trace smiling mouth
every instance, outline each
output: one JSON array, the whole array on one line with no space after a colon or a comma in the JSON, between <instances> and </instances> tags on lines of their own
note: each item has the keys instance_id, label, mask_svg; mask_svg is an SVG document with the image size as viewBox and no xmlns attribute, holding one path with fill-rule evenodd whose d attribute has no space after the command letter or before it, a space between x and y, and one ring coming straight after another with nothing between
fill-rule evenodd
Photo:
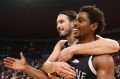
<instances>
[{"instance_id":1,"label":"smiling mouth","mask_svg":"<svg viewBox=\"0 0 120 79\"><path fill-rule=\"evenodd\" d=\"M80 31L77 29L73 29L74 32Z\"/></svg>"},{"instance_id":2,"label":"smiling mouth","mask_svg":"<svg viewBox=\"0 0 120 79\"><path fill-rule=\"evenodd\" d=\"M64 30L65 29L60 28L56 29L60 32Z\"/></svg>"}]
</instances>

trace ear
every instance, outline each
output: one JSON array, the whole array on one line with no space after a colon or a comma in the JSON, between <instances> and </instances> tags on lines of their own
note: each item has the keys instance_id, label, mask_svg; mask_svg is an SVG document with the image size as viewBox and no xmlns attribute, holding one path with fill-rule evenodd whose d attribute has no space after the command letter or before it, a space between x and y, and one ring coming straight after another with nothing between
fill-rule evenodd
<instances>
[{"instance_id":1,"label":"ear","mask_svg":"<svg viewBox=\"0 0 120 79\"><path fill-rule=\"evenodd\" d=\"M98 23L93 23L90 28L91 28L92 31L95 31L98 27Z\"/></svg>"}]
</instances>

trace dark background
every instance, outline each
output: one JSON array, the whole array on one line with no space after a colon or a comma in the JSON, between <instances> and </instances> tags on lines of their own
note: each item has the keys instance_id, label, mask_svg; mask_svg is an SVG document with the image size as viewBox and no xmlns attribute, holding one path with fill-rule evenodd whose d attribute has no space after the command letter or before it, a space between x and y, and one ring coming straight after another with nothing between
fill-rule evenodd
<instances>
[{"instance_id":1,"label":"dark background","mask_svg":"<svg viewBox=\"0 0 120 79\"><path fill-rule=\"evenodd\" d=\"M119 10L120 1L118 0L0 0L0 39L50 39L57 38L58 36L58 34L56 30L56 18L59 11L71 9L78 11L81 6L86 5L92 5L96 4L97 7L101 9L105 13L105 17L107 24L105 32L102 34L105 36L112 36L116 37L120 36L120 20L119 22L120 14L120 8Z\"/></svg>"}]
</instances>

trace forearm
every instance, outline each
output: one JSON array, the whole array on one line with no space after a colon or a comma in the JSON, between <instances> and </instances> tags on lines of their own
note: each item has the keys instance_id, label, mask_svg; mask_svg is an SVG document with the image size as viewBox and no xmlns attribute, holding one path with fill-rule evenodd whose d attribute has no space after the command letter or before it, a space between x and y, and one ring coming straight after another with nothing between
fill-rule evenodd
<instances>
[{"instance_id":1,"label":"forearm","mask_svg":"<svg viewBox=\"0 0 120 79\"><path fill-rule=\"evenodd\" d=\"M36 79L48 79L47 75L43 72L32 67L28 65L27 65L24 71L24 72L28 74Z\"/></svg>"},{"instance_id":2,"label":"forearm","mask_svg":"<svg viewBox=\"0 0 120 79\"><path fill-rule=\"evenodd\" d=\"M96 42L92 42L83 44L77 44L71 47L70 50L72 50L73 54L94 54L95 55L104 54L117 52L120 48L118 43L115 41L111 41L110 43L108 42L94 41Z\"/></svg>"},{"instance_id":3,"label":"forearm","mask_svg":"<svg viewBox=\"0 0 120 79\"><path fill-rule=\"evenodd\" d=\"M92 54L96 55L110 53L112 53L115 52L111 49L107 49L109 48L99 45L100 46L93 45L92 46L90 45L85 44L87 45L84 44L83 46L83 44L79 45L76 45L73 49L73 54Z\"/></svg>"}]
</instances>

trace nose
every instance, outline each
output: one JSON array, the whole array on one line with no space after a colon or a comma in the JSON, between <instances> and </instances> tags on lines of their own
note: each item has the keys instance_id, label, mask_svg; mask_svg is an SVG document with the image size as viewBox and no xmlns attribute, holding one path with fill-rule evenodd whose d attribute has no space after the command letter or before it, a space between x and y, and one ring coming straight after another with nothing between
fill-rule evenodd
<instances>
[{"instance_id":1,"label":"nose","mask_svg":"<svg viewBox=\"0 0 120 79\"><path fill-rule=\"evenodd\" d=\"M61 27L60 24L57 24L57 29L58 31Z\"/></svg>"}]
</instances>

